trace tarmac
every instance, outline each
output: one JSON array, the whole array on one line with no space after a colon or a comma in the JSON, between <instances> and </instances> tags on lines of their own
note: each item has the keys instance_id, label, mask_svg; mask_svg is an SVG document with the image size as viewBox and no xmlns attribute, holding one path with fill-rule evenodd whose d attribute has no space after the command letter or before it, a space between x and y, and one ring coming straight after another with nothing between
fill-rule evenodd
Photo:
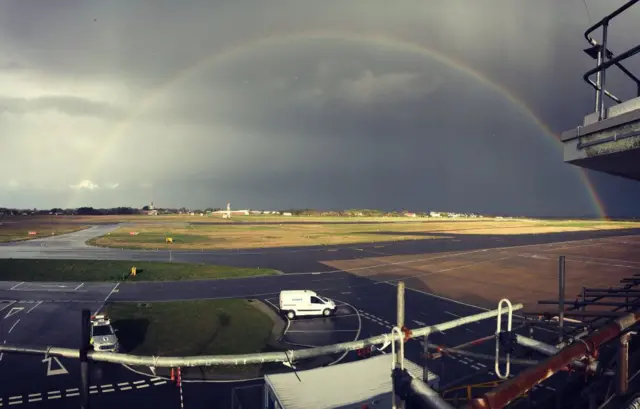
<instances>
[{"instance_id":1,"label":"tarmac","mask_svg":"<svg viewBox=\"0 0 640 409\"><path fill-rule=\"evenodd\" d=\"M282 275L199 281L108 283L58 283L0 282L0 342L43 347L50 346L77 348L80 342L80 314L84 307L96 312L107 302L129 301L148 302L195 299L248 298L259 299L276 309L278 292L287 289L310 289L337 301L340 309L335 317L303 319L287 322L281 341L299 347L319 346L369 337L390 331L396 319L396 282L380 282L331 268L322 262L328 260L345 260L376 256L380 253L401 255L494 248L640 234L640 230L624 230L526 235L448 235L441 240L419 240L355 245L276 249L209 251L124 250L91 247L85 244L87 240L115 229L118 225L100 225L80 232L17 243L0 245L0 258L41 258L167 261L271 268L283 271ZM128 368L111 364L91 364L91 408L112 408L180 407L181 400L186 408L224 408L249 396L260 396L261 379L230 383L183 382L181 389L166 379L134 372ZM78 361L41 356L4 354L0 358L0 406L63 408L79 406L79 365ZM408 288L405 297L405 324L411 328L440 323L483 311L483 308ZM429 363L429 369L441 377L440 385L445 385L466 379L471 383L495 379L493 362L449 356ZM429 336L430 343L453 346L494 333L496 329L496 320L488 320ZM417 363L422 363L422 346L416 340L406 343L406 357ZM557 380L535 389L531 395L555 393ZM335 359L337 363L357 359L353 353ZM494 355L495 343L485 344L484 353ZM512 372L520 371L524 366L512 365Z\"/></svg>"}]
</instances>

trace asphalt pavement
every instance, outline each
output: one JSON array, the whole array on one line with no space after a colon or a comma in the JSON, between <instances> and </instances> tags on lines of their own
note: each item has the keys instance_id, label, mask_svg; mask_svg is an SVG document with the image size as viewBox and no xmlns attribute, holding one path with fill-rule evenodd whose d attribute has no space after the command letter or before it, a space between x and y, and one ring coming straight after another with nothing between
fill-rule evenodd
<instances>
[{"instance_id":1,"label":"asphalt pavement","mask_svg":"<svg viewBox=\"0 0 640 409\"><path fill-rule=\"evenodd\" d=\"M249 251L138 251L96 248L85 245L85 241L114 229L115 225L106 225L71 234L0 246L0 258L37 258L146 260L192 262L273 268L283 271L284 275L217 280L120 283L40 283L0 282L0 342L38 346L56 346L77 347L80 341L80 313L83 308L98 310L106 302L130 301L147 302L194 299L255 298L274 305L279 291L287 289L310 289L338 301L340 313L336 317L296 320L289 322L282 341L301 346L317 346L367 337L390 331L396 319L396 287L394 283L378 282L331 269L320 262L326 260L361 258L383 252L387 254L416 254L514 246L637 234L638 230L569 233L519 236L447 235L445 239L307 248L269 249ZM54 407L72 407L78 404L79 370L77 361L46 357L5 354L0 359L0 402L3 406ZM135 373L119 365L101 364L91 366L92 407L179 407L181 391L175 384L162 379ZM409 289L406 293L405 324L412 328L443 322L483 311L478 307ZM234 399L259 389L260 380L240 383L226 384L183 383L182 400L187 408L226 407L231 404L232 389L237 387ZM445 357L429 363L431 370L441 376L441 386L464 378L473 383L496 378L492 362L456 357ZM431 335L429 341L436 344L453 346L494 333L496 328L495 319ZM406 358L421 364L422 348L418 340L406 343ZM495 346L490 342L482 347L486 354L493 354ZM554 393L554 386L539 387L542 392ZM355 360L355 354L349 354L340 361ZM238 388L257 384L254 388ZM515 365L513 371L523 368Z\"/></svg>"}]
</instances>

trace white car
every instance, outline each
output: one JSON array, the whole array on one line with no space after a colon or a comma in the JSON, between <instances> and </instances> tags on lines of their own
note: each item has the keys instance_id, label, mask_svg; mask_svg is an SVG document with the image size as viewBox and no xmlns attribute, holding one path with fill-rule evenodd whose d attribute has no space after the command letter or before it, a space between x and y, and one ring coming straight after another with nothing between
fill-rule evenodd
<instances>
[{"instance_id":1,"label":"white car","mask_svg":"<svg viewBox=\"0 0 640 409\"><path fill-rule=\"evenodd\" d=\"M280 292L280 298L279 307L281 312L285 314L287 318L291 320L298 316L323 316L327 317L334 313L336 309L336 305L334 301L325 297L321 297L313 291L309 290L289 290Z\"/></svg>"},{"instance_id":2,"label":"white car","mask_svg":"<svg viewBox=\"0 0 640 409\"><path fill-rule=\"evenodd\" d=\"M110 320L103 314L99 315L91 316L90 329L90 343L93 347L94 351L109 352L117 352L119 345L117 337L113 328L110 323Z\"/></svg>"}]
</instances>

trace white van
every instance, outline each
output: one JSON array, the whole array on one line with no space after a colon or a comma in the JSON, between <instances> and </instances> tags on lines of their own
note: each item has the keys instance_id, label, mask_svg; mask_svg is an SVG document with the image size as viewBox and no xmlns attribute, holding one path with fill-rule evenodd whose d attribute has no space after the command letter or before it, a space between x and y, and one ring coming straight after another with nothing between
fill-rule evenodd
<instances>
[{"instance_id":1,"label":"white van","mask_svg":"<svg viewBox=\"0 0 640 409\"><path fill-rule=\"evenodd\" d=\"M329 316L336 311L336 307L335 302L325 297L318 296L314 291L306 290L289 290L280 292L280 311L286 315L288 319L293 319L297 316L311 316L318 315Z\"/></svg>"}]
</instances>

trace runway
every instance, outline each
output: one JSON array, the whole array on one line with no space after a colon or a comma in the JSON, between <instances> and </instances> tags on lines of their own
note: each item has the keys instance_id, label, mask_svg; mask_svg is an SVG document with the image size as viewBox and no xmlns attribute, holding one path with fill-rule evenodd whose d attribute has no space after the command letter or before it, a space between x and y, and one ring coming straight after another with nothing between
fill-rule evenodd
<instances>
[{"instance_id":1,"label":"runway","mask_svg":"<svg viewBox=\"0 0 640 409\"><path fill-rule=\"evenodd\" d=\"M66 235L0 246L0 258L44 258L136 260L190 262L272 268L282 271L284 275L232 279L170 282L100 283L54 283L0 282L0 342L41 346L78 347L80 340L80 311L84 308L98 310L106 302L130 301L147 302L194 299L253 298L273 303L279 292L286 289L310 289L338 301L342 307L341 316L328 319L295 321L290 324L282 340L302 347L325 345L389 332L395 321L396 290L395 281L377 281L365 275L355 275L330 267L323 260L350 260L387 255L402 255L498 248L639 234L639 230L626 230L515 236L460 235L450 239L307 248L272 249L249 251L135 251L88 247L84 241L114 229L116 225L100 226ZM79 366L78 361L6 354L0 358L0 395L2 406L65 408L78 404ZM179 391L175 384L160 378L144 376L117 365L91 365L92 407L179 407ZM413 328L451 320L482 311L479 307L409 289L406 293L406 325ZM464 358L446 357L432 363L431 370L441 376L441 386L472 374L474 381L495 378L491 363ZM183 393L186 408L229 407L232 387L239 385L219 384L185 383ZM429 342L454 346L495 332L495 319L430 336ZM406 344L407 358L421 364L422 347L416 340ZM553 385L537 388L552 394ZM489 342L485 352L492 355L494 346ZM345 361L356 358L349 353Z\"/></svg>"}]
</instances>

